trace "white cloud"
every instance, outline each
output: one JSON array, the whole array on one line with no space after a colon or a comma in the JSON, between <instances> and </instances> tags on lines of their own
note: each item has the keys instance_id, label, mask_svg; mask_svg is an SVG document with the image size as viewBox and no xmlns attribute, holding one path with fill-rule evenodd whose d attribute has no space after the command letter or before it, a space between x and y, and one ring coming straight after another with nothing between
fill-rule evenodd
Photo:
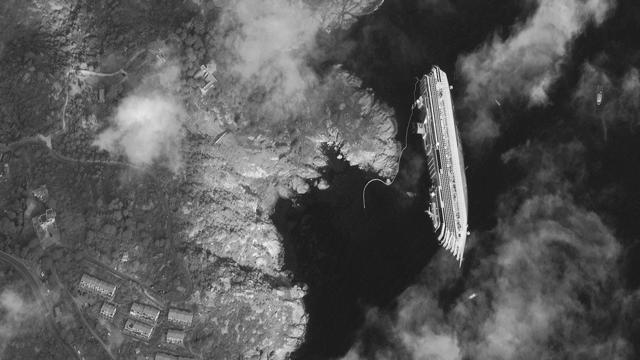
<instances>
[{"instance_id":1,"label":"white cloud","mask_svg":"<svg viewBox=\"0 0 640 360\"><path fill-rule=\"evenodd\" d=\"M457 360L462 358L461 350L456 336L451 327L443 325L444 315L438 305L437 301L432 297L419 292L413 294L409 292L401 299L400 308L394 330L399 335L400 341L413 360Z\"/></svg>"},{"instance_id":2,"label":"white cloud","mask_svg":"<svg viewBox=\"0 0 640 360\"><path fill-rule=\"evenodd\" d=\"M496 236L505 243L498 249L494 264L484 263L494 275L485 279L478 278L480 285L492 299L490 309L482 309L489 314L479 328L480 340L472 346L472 351L480 358L502 359L525 358L561 358L589 350L582 358L601 358L607 354L598 351L605 344L611 344L619 340L619 335L610 332L601 338L595 335L600 332L594 322L600 317L608 317L615 305L616 289L606 289L615 283L615 264L619 251L618 243L596 214L587 211L575 205L569 197L557 194L533 195L525 201L512 216L502 220L496 231Z\"/></svg>"},{"instance_id":3,"label":"white cloud","mask_svg":"<svg viewBox=\"0 0 640 360\"><path fill-rule=\"evenodd\" d=\"M182 125L186 116L186 112L181 101L173 94L172 89L177 82L180 71L178 66L172 65L165 68L149 77L135 90L121 101L113 116L111 125L96 137L94 145L111 152L123 153L131 163L142 166L151 164L156 161L160 161L173 171L177 171L182 165L182 159L180 151L181 142L184 136Z\"/></svg>"},{"instance_id":4,"label":"white cloud","mask_svg":"<svg viewBox=\"0 0 640 360\"><path fill-rule=\"evenodd\" d=\"M637 114L640 110L640 76L637 68L630 68L623 76L616 76L608 73L600 67L591 63L585 63L582 68L581 77L573 94L573 107L580 116L586 121L599 122L606 142L608 129L615 126L625 125L626 129L632 130L640 124L640 118ZM601 89L603 93L603 99L601 105L596 109L596 95Z\"/></svg>"},{"instance_id":5,"label":"white cloud","mask_svg":"<svg viewBox=\"0 0 640 360\"><path fill-rule=\"evenodd\" d=\"M315 47L315 37L321 26L319 19L312 9L301 0L240 0L230 2L226 9L223 22L230 30L226 35L226 47L231 49L235 58L232 68L244 81L252 84L254 88L260 86L265 88L267 98L266 105L272 108L291 108L304 98L303 92L318 82L316 76L306 63L306 58Z\"/></svg>"},{"instance_id":6,"label":"white cloud","mask_svg":"<svg viewBox=\"0 0 640 360\"><path fill-rule=\"evenodd\" d=\"M38 307L34 304L26 301L17 293L10 289L4 289L0 295L0 359L5 348L13 338L19 334L21 328L25 322L36 318L35 315L40 313Z\"/></svg>"},{"instance_id":7,"label":"white cloud","mask_svg":"<svg viewBox=\"0 0 640 360\"><path fill-rule=\"evenodd\" d=\"M504 39L495 36L476 51L460 58L459 67L466 78L468 83L465 94L465 106L475 113L475 117L466 126L467 138L476 143L492 139L499 135L499 125L491 118L491 108L496 100L513 97L522 97L528 99L530 105L543 104L548 101L548 89L560 75L562 66L567 56L573 41L589 23L600 24L615 4L614 0L537 0L538 6L533 15L525 22L516 26L511 36Z\"/></svg>"},{"instance_id":8,"label":"white cloud","mask_svg":"<svg viewBox=\"0 0 640 360\"><path fill-rule=\"evenodd\" d=\"M398 299L397 312L368 319L367 327L383 327L391 345L380 345L378 359L595 359L621 359L629 355L629 347L620 333L618 319L625 293L618 281L617 263L621 247L612 232L596 214L578 205L570 195L572 184L568 183L566 173L579 173L584 165L584 148L577 142L552 147L536 144L516 148L503 156L506 163L531 170L518 186L501 197L498 224L492 231L473 235L474 257L469 258L470 273L461 279L457 264L444 252L439 253L424 271L422 280L408 289ZM462 280L467 290L445 308L439 300ZM367 359L361 344L357 344L346 359Z\"/></svg>"}]
</instances>

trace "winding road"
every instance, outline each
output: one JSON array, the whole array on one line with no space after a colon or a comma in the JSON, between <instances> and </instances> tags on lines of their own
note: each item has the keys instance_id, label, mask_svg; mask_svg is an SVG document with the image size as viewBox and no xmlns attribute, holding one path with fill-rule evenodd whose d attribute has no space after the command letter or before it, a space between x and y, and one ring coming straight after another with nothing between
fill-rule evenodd
<instances>
[{"instance_id":1,"label":"winding road","mask_svg":"<svg viewBox=\"0 0 640 360\"><path fill-rule=\"evenodd\" d=\"M143 293L148 299L151 302L156 306L162 309L166 309L167 304L159 299L150 292L141 282L134 278L111 268L97 260L89 257L84 256L83 260L89 263L102 268L104 270L110 273L114 276L122 280L131 282L138 286L142 291Z\"/></svg>"},{"instance_id":2,"label":"winding road","mask_svg":"<svg viewBox=\"0 0 640 360\"><path fill-rule=\"evenodd\" d=\"M76 159L59 153L47 146L46 142L39 136L32 136L30 137L26 137L4 146L0 150L1 152L12 150L18 147L31 143L44 145L52 157L60 161L84 164L98 164L112 166L118 166L129 167L141 170L145 168L144 167L125 162L110 160L88 160Z\"/></svg>"},{"instance_id":3,"label":"winding road","mask_svg":"<svg viewBox=\"0 0 640 360\"><path fill-rule=\"evenodd\" d=\"M37 298L40 306L45 310L45 315L49 329L54 335L76 359L80 359L79 355L60 335L61 331L57 327L52 315L53 304L49 303L44 295L44 291L41 281L34 275L33 275L21 260L5 252L0 251L0 261L3 261L16 269L25 279L29 285L32 291ZM72 296L60 280L54 267L52 266L52 273L60 288L62 288L66 295L73 304L73 307L77 313L85 327L89 330L91 334L101 345L112 360L116 360L106 343L100 337L86 319L82 311L74 300Z\"/></svg>"},{"instance_id":4,"label":"winding road","mask_svg":"<svg viewBox=\"0 0 640 360\"><path fill-rule=\"evenodd\" d=\"M31 273L21 260L5 252L0 251L0 260L15 268L22 277L26 280L30 287L39 304L44 310L46 320L49 330L64 346L73 356L76 360L80 358L74 349L61 337L60 332L56 325L52 315L52 310L53 306L49 303L44 295L44 293L42 285L38 278Z\"/></svg>"},{"instance_id":5,"label":"winding road","mask_svg":"<svg viewBox=\"0 0 640 360\"><path fill-rule=\"evenodd\" d=\"M33 144L44 146L51 157L59 161L81 164L94 164L112 166L120 166L138 169L144 169L144 167L125 162L109 160L83 160L70 157L59 153L51 147L50 138L64 134L68 130L66 120L67 108L69 101L69 90L68 85L61 117L61 128L45 136L41 135L29 136L7 144L0 144L0 153L14 150L22 146ZM68 358L81 359L80 354L69 344L63 339L53 316L53 305L45 295L47 291L38 277L32 273L23 261L5 252L0 251L0 261L4 262L16 269L21 276L27 281L39 304L43 308L48 328L72 355ZM73 308L86 328L99 343L112 360L116 359L108 347L85 318L82 310L69 291L60 280L53 264L51 268L53 277L63 291L65 300L73 302ZM114 270L94 259L85 258L85 260L96 265L100 266L119 278L130 281L139 286L146 297L157 306L164 309L168 306L137 280L129 276ZM112 73L102 73L86 70L72 70L66 76L96 76L101 77L122 76L122 81L126 81L128 75L124 68ZM230 130L224 130L214 138L214 144L218 143ZM127 63L126 67L145 51L136 52ZM187 349L196 356L190 348Z\"/></svg>"},{"instance_id":6,"label":"winding road","mask_svg":"<svg viewBox=\"0 0 640 360\"><path fill-rule=\"evenodd\" d=\"M115 358L111 352L107 344L102 340L93 327L89 324L84 315L82 310L77 303L70 292L68 290L63 284L59 278L54 266L53 265L51 269L53 275L57 282L64 291L66 296L73 305L73 307L80 318L83 324L89 331L94 338L99 342L102 347L112 360L115 360Z\"/></svg>"}]
</instances>

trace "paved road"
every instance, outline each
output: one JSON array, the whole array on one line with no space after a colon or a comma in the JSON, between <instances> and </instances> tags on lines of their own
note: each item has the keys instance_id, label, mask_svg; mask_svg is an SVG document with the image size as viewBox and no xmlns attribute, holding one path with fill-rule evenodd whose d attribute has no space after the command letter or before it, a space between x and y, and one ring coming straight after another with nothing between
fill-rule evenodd
<instances>
[{"instance_id":1,"label":"paved road","mask_svg":"<svg viewBox=\"0 0 640 360\"><path fill-rule=\"evenodd\" d=\"M76 71L76 74L86 76L110 77L113 76L120 75L124 77L128 76L127 75L126 71L122 69L112 73L106 73L96 72L88 70L84 70L82 69Z\"/></svg>"},{"instance_id":2,"label":"paved road","mask_svg":"<svg viewBox=\"0 0 640 360\"><path fill-rule=\"evenodd\" d=\"M82 259L92 264L100 267L114 276L119 278L119 279L132 282L138 286L142 291L147 298L158 307L162 309L166 309L167 305L165 302L159 299L155 296L138 280L130 276L113 269L99 261L95 259L86 256Z\"/></svg>"},{"instance_id":3,"label":"paved road","mask_svg":"<svg viewBox=\"0 0 640 360\"><path fill-rule=\"evenodd\" d=\"M48 151L50 152L51 156L58 160L83 164L98 164L112 166L121 166L130 167L138 169L143 169L143 167L126 162L113 161L107 160L82 160L73 158L59 153L52 149L52 147L47 146ZM0 151L4 152L29 143L46 143L39 135L27 137L0 147ZM122 75L125 81L127 77L127 73L124 68L112 73L103 73L86 70L77 70L75 75L94 76L108 76ZM67 129L66 120L66 115L69 98L69 92L68 87L65 96L65 101L63 106L61 119L62 123L62 128L50 134L53 137L65 133ZM139 51L132 56L125 67L129 65L133 60L146 51L146 49ZM70 71L67 75L68 76L72 75L75 71Z\"/></svg>"},{"instance_id":4,"label":"paved road","mask_svg":"<svg viewBox=\"0 0 640 360\"><path fill-rule=\"evenodd\" d=\"M45 312L45 316L47 320L47 324L51 333L62 343L69 353L73 354L74 358L79 359L79 357L75 350L62 338L53 318L52 313L52 306L47 301L43 294L44 294L41 283L37 277L32 274L24 264L20 260L5 252L0 251L0 260L8 264L13 267L19 272L21 276L25 278L38 302Z\"/></svg>"},{"instance_id":5,"label":"paved road","mask_svg":"<svg viewBox=\"0 0 640 360\"><path fill-rule=\"evenodd\" d=\"M82 310L79 306L74 299L72 295L60 280L54 266L52 266L52 273L58 283L65 293L70 302L73 303L73 307L80 318L84 326L89 330L92 335L101 345L105 351L111 359L115 360L115 358L111 352L107 344L102 340L93 327L89 324L84 315Z\"/></svg>"},{"instance_id":6,"label":"paved road","mask_svg":"<svg viewBox=\"0 0 640 360\"><path fill-rule=\"evenodd\" d=\"M51 156L60 161L73 162L83 164L99 164L111 166L117 166L130 167L138 169L144 169L140 166L136 165L130 163L124 162L105 160L84 160L72 158L58 153L50 148L49 150Z\"/></svg>"},{"instance_id":7,"label":"paved road","mask_svg":"<svg viewBox=\"0 0 640 360\"><path fill-rule=\"evenodd\" d=\"M98 164L110 166L118 166L129 167L139 169L143 169L143 167L129 163L109 160L84 160L72 158L68 156L59 153L52 149L47 146L43 139L38 136L32 136L23 138L17 141L4 146L5 149L0 149L2 151L13 150L18 147L31 143L45 145L45 146L52 157L60 161L77 163L82 164Z\"/></svg>"}]
</instances>

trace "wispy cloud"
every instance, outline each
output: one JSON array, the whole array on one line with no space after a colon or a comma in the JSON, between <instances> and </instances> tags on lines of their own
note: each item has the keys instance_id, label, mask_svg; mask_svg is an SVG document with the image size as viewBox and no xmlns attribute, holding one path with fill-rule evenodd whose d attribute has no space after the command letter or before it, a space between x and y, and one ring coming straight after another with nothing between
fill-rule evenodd
<instances>
[{"instance_id":1,"label":"wispy cloud","mask_svg":"<svg viewBox=\"0 0 640 360\"><path fill-rule=\"evenodd\" d=\"M23 34L27 31L31 31L37 29L37 24L41 19L37 13L31 1L11 0L6 0L1 2L0 3L0 58L2 57L6 44L14 38Z\"/></svg>"},{"instance_id":2,"label":"wispy cloud","mask_svg":"<svg viewBox=\"0 0 640 360\"><path fill-rule=\"evenodd\" d=\"M317 14L303 1L271 0L241 0L229 2L224 10L220 25L224 29L224 45L231 57L231 69L252 89L262 88L264 99L263 104L267 110L282 115L297 109L297 105L304 99L304 91L318 82L315 74L307 64L306 59L316 46L315 37L322 25Z\"/></svg>"},{"instance_id":3,"label":"wispy cloud","mask_svg":"<svg viewBox=\"0 0 640 360\"><path fill-rule=\"evenodd\" d=\"M40 312L38 308L35 304L25 300L17 293L10 289L5 289L0 294L0 359L6 347L14 337L19 335L22 328L25 322L35 320Z\"/></svg>"},{"instance_id":4,"label":"wispy cloud","mask_svg":"<svg viewBox=\"0 0 640 360\"><path fill-rule=\"evenodd\" d=\"M582 68L581 78L573 94L572 105L578 114L587 121L600 121L606 140L606 133L609 128L622 125L631 130L640 125L640 119L637 115L640 110L640 74L637 68L629 68L624 75L618 76L607 73L603 68L591 63L585 63ZM601 105L597 107L596 98L598 91L604 92Z\"/></svg>"},{"instance_id":5,"label":"wispy cloud","mask_svg":"<svg viewBox=\"0 0 640 360\"><path fill-rule=\"evenodd\" d=\"M389 345L383 345L374 351L366 349L366 339L353 348L347 359L369 358L368 353L383 354L379 359L555 359L559 358L594 359L621 359L629 356L629 346L622 336L618 320L625 294L619 282L617 263L620 251L619 242L597 214L582 207L573 198L569 176L584 166L584 146L575 142L551 147L543 144L526 145L509 151L504 157L506 164L530 170L519 184L500 198L499 223L492 231L473 235L475 257L469 258L470 274L463 279L458 278L456 265L445 256L438 256L424 272L423 279L399 296L397 310L391 314L380 315L369 321L368 326L384 326ZM442 300L455 289L456 281L465 285L452 300Z\"/></svg>"},{"instance_id":6,"label":"wispy cloud","mask_svg":"<svg viewBox=\"0 0 640 360\"><path fill-rule=\"evenodd\" d=\"M466 138L475 144L494 139L500 132L500 125L492 118L491 110L496 100L500 101L506 98L526 98L530 105L545 104L548 100L547 90L560 75L562 66L566 59L572 43L584 28L590 23L601 24L615 4L615 0L537 0L538 6L534 13L526 22L516 25L509 37L503 39L496 35L476 51L461 57L458 65L467 81L464 102L466 107L475 115L466 125Z\"/></svg>"},{"instance_id":7,"label":"wispy cloud","mask_svg":"<svg viewBox=\"0 0 640 360\"><path fill-rule=\"evenodd\" d=\"M182 165L182 159L180 151L181 142L184 136L182 127L186 114L182 101L175 95L174 91L180 75L180 66L172 64L157 70L149 76L130 94L121 101L112 117L110 126L97 136L94 145L111 152L124 154L130 162L136 165L149 165L158 161L176 172Z\"/></svg>"}]
</instances>

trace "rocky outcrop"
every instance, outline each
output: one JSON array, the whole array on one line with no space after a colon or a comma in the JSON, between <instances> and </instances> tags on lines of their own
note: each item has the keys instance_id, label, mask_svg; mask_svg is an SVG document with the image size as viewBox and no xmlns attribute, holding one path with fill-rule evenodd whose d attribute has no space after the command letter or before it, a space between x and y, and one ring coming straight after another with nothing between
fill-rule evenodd
<instances>
[{"instance_id":1,"label":"rocky outcrop","mask_svg":"<svg viewBox=\"0 0 640 360\"><path fill-rule=\"evenodd\" d=\"M216 143L209 140L196 141L192 139L185 150L187 162L184 183L178 187L188 192L178 213L183 229L179 235L180 241L202 249L218 258L227 258L241 267L233 269L234 276L213 277L213 283L201 283L198 304L209 313L209 321L216 321L219 326L231 326L232 330L222 338L239 342L237 346L257 346L254 355L271 348L278 359L294 349L303 338L306 324L301 298L303 291L294 287L275 290L267 284L238 275L249 268L251 272L275 277L286 276L283 272L284 251L280 236L270 218L275 202L280 197L289 198L308 192L313 186L324 190L332 185L320 176L321 170L328 162L323 150L327 146L333 147L352 164L385 177L393 176L396 170L399 145L394 139L396 128L392 110L375 100L371 91L360 89L360 81L342 70L336 68L312 94L323 101L311 104L307 112L297 119L299 126L293 131L275 131L286 127L286 123L273 124L269 130L260 131L241 128L224 136ZM220 111L220 118L207 130L211 139L222 131L224 112ZM254 329L254 325L259 327L252 336L252 342L247 342L245 330L232 329ZM239 322L232 315L243 308L244 320ZM235 278L233 288L227 283L219 283L224 279ZM281 295L295 290L298 295L291 297ZM200 271L207 272L207 262L194 261L206 267ZM269 324L267 332L260 330L264 324ZM274 319L266 314L278 314ZM223 267L218 271L232 271Z\"/></svg>"},{"instance_id":2,"label":"rocky outcrop","mask_svg":"<svg viewBox=\"0 0 640 360\"><path fill-rule=\"evenodd\" d=\"M319 9L318 13L321 14L321 20L324 28L329 31L337 29L346 29L352 25L357 19L357 18L374 12L383 4L384 0L327 0L317 5ZM310 0L306 1L317 3L316 1Z\"/></svg>"},{"instance_id":3,"label":"rocky outcrop","mask_svg":"<svg viewBox=\"0 0 640 360\"><path fill-rule=\"evenodd\" d=\"M320 185L325 188L331 184L321 178L320 171L327 161L323 148L327 146L335 148L351 164L385 177L393 176L397 168L399 145L395 140L396 128L393 112L389 107L376 101L371 91L360 89L361 81L337 67L319 87L310 91L309 97L317 100L309 103L308 110L295 120L300 126L291 131L286 131L287 122L274 124L266 131L242 129L227 135L214 145L209 141L191 142L186 150L189 155L184 188L190 192L186 198L192 199L182 205L181 213L186 224L185 241L198 244L220 256L230 258L241 265L259 269L269 274L276 274L282 267L282 252L279 236L269 218L278 197L288 198L308 192L311 187ZM222 131L223 120L203 117L219 124L206 130L213 136ZM257 134L242 136L243 132Z\"/></svg>"},{"instance_id":4,"label":"rocky outcrop","mask_svg":"<svg viewBox=\"0 0 640 360\"><path fill-rule=\"evenodd\" d=\"M362 81L337 67L327 80L327 100L324 105L325 109L325 116L323 120L325 128L313 135L316 142L336 147L339 151L350 164L385 177L392 177L397 170L398 157L400 152L400 146L395 140L397 128L394 112L390 107L376 100L372 91L368 89L361 89Z\"/></svg>"},{"instance_id":5,"label":"rocky outcrop","mask_svg":"<svg viewBox=\"0 0 640 360\"><path fill-rule=\"evenodd\" d=\"M305 292L299 287L278 283L277 279L266 277L257 271L247 271L230 261L211 255L200 264L200 269L194 262L190 269L196 277L206 274L206 279L203 278L189 301L200 304L194 331L196 335L191 343L191 351L206 354L211 357L232 359L240 356L246 359L283 359L296 349L305 331L307 319L301 300Z\"/></svg>"},{"instance_id":6,"label":"rocky outcrop","mask_svg":"<svg viewBox=\"0 0 640 360\"><path fill-rule=\"evenodd\" d=\"M284 55L279 46L271 51L281 60L266 78L236 71L242 51L253 48L236 45L248 35L260 35L240 15L253 15L252 8L235 8L238 20L226 13L218 18L210 15L235 1L198 2L198 11L178 5L152 6L143 1L134 3L109 1L104 5L76 5L60 0L63 8L38 10L58 14L49 18L64 19L57 38L66 48L53 65L46 62L48 47L23 56L29 64L51 66L34 71L5 57L0 62L11 63L12 72L0 72L0 79L19 86L20 94L41 93L48 117L29 116L35 123L28 126L53 135L51 146L36 157L33 177L48 183L61 200L57 208L63 244L88 259L95 259L149 287L170 305L194 309L196 322L185 343L191 355L220 359L286 359L304 339L308 319L302 301L306 291L303 285L295 285L284 267L284 251L281 237L271 219L278 198L292 199L313 189L326 190L332 186L331 180L322 176L328 146L353 165L387 178L395 174L399 149L393 110L376 100L372 91L362 88L362 82L339 67L318 75L305 63L308 52L315 48L315 32L348 27L356 18L376 9L382 1L298 1L292 11L262 14L265 25L301 9L313 24L303 34L308 40ZM162 92L184 107L185 119L179 121L180 136L164 135L180 152L181 165L167 170L159 156L152 165L130 167L130 154L118 154L117 148L87 157L99 129L107 127L120 104L149 78L151 73L170 84ZM201 64L217 64L215 87L202 94ZM274 94L290 83L281 80L302 80L291 99L274 105ZM14 236L17 219L8 213L0 219L1 235ZM164 61L178 64L171 80L166 76ZM2 142L13 142L28 132L18 129ZM22 51L15 43L7 43L2 54ZM138 131L148 131L150 123L136 124ZM125 68L125 78L108 75ZM66 38L65 29L79 35ZM296 26L301 20L294 16L290 23ZM128 341L125 346L146 347ZM72 69L86 70L82 77ZM18 175L20 162L14 161ZM158 351L151 346L144 351Z\"/></svg>"}]
</instances>

